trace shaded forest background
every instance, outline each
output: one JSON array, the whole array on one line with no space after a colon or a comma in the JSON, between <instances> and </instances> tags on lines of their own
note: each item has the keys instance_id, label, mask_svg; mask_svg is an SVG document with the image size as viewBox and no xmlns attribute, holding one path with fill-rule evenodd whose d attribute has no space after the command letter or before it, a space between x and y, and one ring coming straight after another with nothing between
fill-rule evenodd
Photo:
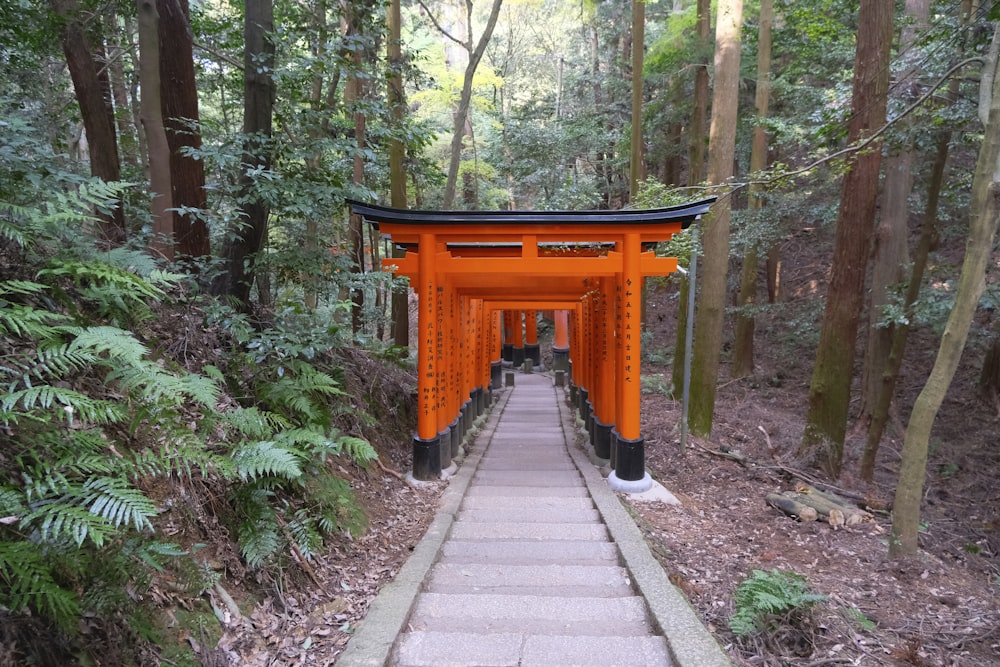
<instances>
[{"instance_id":1,"label":"shaded forest background","mask_svg":"<svg viewBox=\"0 0 1000 667\"><path fill-rule=\"evenodd\" d=\"M683 259L700 254L691 430L711 438L717 385L758 373L753 347L763 339L813 363L797 462L828 480L873 485L887 428L906 432L888 549L901 560L919 552L920 501L938 399L898 401L897 378L916 372L905 364L907 337L949 343L979 371L969 399L1000 409L1000 358L994 189L1000 113L995 86L997 3L987 0L748 0L563 3L550 0L480 2L186 1L13 0L0 5L0 562L0 656L59 665L102 653L121 664L196 659L192 643L161 623L165 609L211 601L223 616L234 586L261 599L314 577L313 559L371 531L379 494L361 490L383 469L405 469L412 406L406 286L374 269L394 250L347 212L346 198L428 209L581 209L661 206L714 193L721 197L697 245L688 234L657 250ZM822 275L803 286L783 273L788 240L822 238ZM683 359L685 309L679 308L672 348L649 347L655 364ZM679 394L682 364L670 363L660 386ZM952 376L936 367L927 386L944 396ZM844 450L849 434L864 433L862 451ZM754 332L759 317L783 331ZM676 303L684 303L689 285L680 278ZM969 257L953 252L969 238Z\"/></svg>"}]
</instances>

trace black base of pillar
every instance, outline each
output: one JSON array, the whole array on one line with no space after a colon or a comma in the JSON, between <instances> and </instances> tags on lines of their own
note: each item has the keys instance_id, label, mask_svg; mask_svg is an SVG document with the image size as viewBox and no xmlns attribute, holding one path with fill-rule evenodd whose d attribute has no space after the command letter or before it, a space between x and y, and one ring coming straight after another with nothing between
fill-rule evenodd
<instances>
[{"instance_id":1,"label":"black base of pillar","mask_svg":"<svg viewBox=\"0 0 1000 667\"><path fill-rule=\"evenodd\" d=\"M491 361L490 374L490 385L491 389L496 390L501 389L503 380L502 374L503 372L502 365L503 363L501 359L496 361Z\"/></svg>"},{"instance_id":2,"label":"black base of pillar","mask_svg":"<svg viewBox=\"0 0 1000 667\"><path fill-rule=\"evenodd\" d=\"M552 362L554 371L555 370L569 371L569 348L559 348L553 347L552 350L553 361Z\"/></svg>"},{"instance_id":3,"label":"black base of pillar","mask_svg":"<svg viewBox=\"0 0 1000 667\"><path fill-rule=\"evenodd\" d=\"M462 426L463 438L465 433L468 433L471 429L473 421L475 417L475 407L470 397L470 399L463 404L461 412Z\"/></svg>"},{"instance_id":4,"label":"black base of pillar","mask_svg":"<svg viewBox=\"0 0 1000 667\"><path fill-rule=\"evenodd\" d=\"M617 478L624 481L638 481L643 479L645 475L644 462L644 439L640 438L635 440L623 439L619 436L616 441L617 454L614 467Z\"/></svg>"},{"instance_id":5,"label":"black base of pillar","mask_svg":"<svg viewBox=\"0 0 1000 667\"><path fill-rule=\"evenodd\" d=\"M541 354L540 345L536 343L537 344L525 344L525 358L531 360L533 366L537 367L541 366Z\"/></svg>"},{"instance_id":6,"label":"black base of pillar","mask_svg":"<svg viewBox=\"0 0 1000 667\"><path fill-rule=\"evenodd\" d=\"M512 349L511 360L512 366L516 368L523 366L524 361L525 357L525 347L513 347Z\"/></svg>"},{"instance_id":7,"label":"black base of pillar","mask_svg":"<svg viewBox=\"0 0 1000 667\"><path fill-rule=\"evenodd\" d=\"M424 481L439 480L441 471L441 439L437 436L431 439L425 439L414 436L413 441L413 475L415 479Z\"/></svg>"},{"instance_id":8,"label":"black base of pillar","mask_svg":"<svg viewBox=\"0 0 1000 667\"><path fill-rule=\"evenodd\" d=\"M447 427L439 433L438 438L440 443L439 452L440 452L439 471L447 469L452 464L454 431L451 427Z\"/></svg>"},{"instance_id":9,"label":"black base of pillar","mask_svg":"<svg viewBox=\"0 0 1000 667\"><path fill-rule=\"evenodd\" d=\"M578 402L577 409L581 417L585 424L588 422L589 416L589 410L588 406L589 396L589 390L582 387L578 391Z\"/></svg>"},{"instance_id":10,"label":"black base of pillar","mask_svg":"<svg viewBox=\"0 0 1000 667\"><path fill-rule=\"evenodd\" d=\"M451 431L450 451L452 459L453 458L458 455L463 440L464 434L461 426L461 422L460 418L456 418L450 425Z\"/></svg>"},{"instance_id":11,"label":"black base of pillar","mask_svg":"<svg viewBox=\"0 0 1000 667\"><path fill-rule=\"evenodd\" d=\"M592 440L595 454L599 459L610 459L611 455L612 431L612 425L603 423L595 417L593 420L594 427Z\"/></svg>"},{"instance_id":12,"label":"black base of pillar","mask_svg":"<svg viewBox=\"0 0 1000 667\"><path fill-rule=\"evenodd\" d=\"M502 361L507 362L512 362L513 343L502 343Z\"/></svg>"},{"instance_id":13,"label":"black base of pillar","mask_svg":"<svg viewBox=\"0 0 1000 667\"><path fill-rule=\"evenodd\" d=\"M578 387L570 381L569 388L569 402L571 406L575 409L577 407L578 395Z\"/></svg>"},{"instance_id":14,"label":"black base of pillar","mask_svg":"<svg viewBox=\"0 0 1000 667\"><path fill-rule=\"evenodd\" d=\"M484 389L481 385L471 392L472 399L475 410L474 418L477 418L485 412L486 406Z\"/></svg>"}]
</instances>

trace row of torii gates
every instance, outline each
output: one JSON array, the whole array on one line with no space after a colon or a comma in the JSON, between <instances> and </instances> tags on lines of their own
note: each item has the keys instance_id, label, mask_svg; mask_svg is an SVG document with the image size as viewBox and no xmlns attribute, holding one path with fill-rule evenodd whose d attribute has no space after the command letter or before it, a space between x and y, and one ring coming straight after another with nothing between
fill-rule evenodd
<instances>
[{"instance_id":1,"label":"row of torii gates","mask_svg":"<svg viewBox=\"0 0 1000 667\"><path fill-rule=\"evenodd\" d=\"M596 456L611 461L610 486L624 492L643 492L653 485L644 465L644 441L640 433L640 357L641 288L643 277L676 272L677 258L655 256L654 244L668 240L708 211L714 197L675 207L620 211L419 211L349 202L355 214L379 228L380 234L406 250L404 258L383 259L383 269L408 278L418 297L418 417L413 443L413 476L419 480L438 479L442 470L449 467L472 420L486 410L492 390L500 388L503 360L520 365L524 357L512 358L513 349L531 358L538 353L537 339L533 340L536 311L553 311L555 329L553 352L555 365L570 368L570 396L587 425ZM521 316L527 312L527 347L522 339Z\"/></svg>"}]
</instances>

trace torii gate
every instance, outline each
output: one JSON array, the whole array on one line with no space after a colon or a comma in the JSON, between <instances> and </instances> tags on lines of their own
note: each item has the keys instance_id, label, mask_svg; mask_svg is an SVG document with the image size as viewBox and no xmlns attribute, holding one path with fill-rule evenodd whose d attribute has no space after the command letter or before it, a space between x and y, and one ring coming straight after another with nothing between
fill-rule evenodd
<instances>
[{"instance_id":1,"label":"torii gate","mask_svg":"<svg viewBox=\"0 0 1000 667\"><path fill-rule=\"evenodd\" d=\"M640 355L641 289L643 276L672 274L677 268L676 258L657 257L649 248L687 227L708 210L715 197L673 207L622 211L429 211L397 209L349 201L352 210L407 252L404 258L383 259L383 268L409 278L418 296L418 418L413 443L413 475L418 479L436 479L458 451L462 436L475 415L485 410L489 390L498 388L503 341L501 313L515 311L556 310L555 354L567 354L572 372L571 395L588 427L597 456L609 459L613 468L607 482L618 491L642 492L653 484L644 467L644 441L640 433ZM570 331L558 331L565 322Z\"/></svg>"}]
</instances>

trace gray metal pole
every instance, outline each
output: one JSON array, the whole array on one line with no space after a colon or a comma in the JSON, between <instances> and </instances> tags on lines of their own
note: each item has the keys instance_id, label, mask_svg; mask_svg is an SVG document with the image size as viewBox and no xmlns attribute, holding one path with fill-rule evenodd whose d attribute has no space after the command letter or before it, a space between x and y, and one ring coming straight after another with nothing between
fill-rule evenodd
<instances>
[{"instance_id":1,"label":"gray metal pole","mask_svg":"<svg viewBox=\"0 0 1000 667\"><path fill-rule=\"evenodd\" d=\"M688 422L693 336L694 310L696 286L697 245L698 239L697 227L691 226L692 244L690 267L688 276L689 286L689 296L687 306L687 313L685 347L682 398L682 412L680 444L682 454L686 451L688 428Z\"/></svg>"}]
</instances>

